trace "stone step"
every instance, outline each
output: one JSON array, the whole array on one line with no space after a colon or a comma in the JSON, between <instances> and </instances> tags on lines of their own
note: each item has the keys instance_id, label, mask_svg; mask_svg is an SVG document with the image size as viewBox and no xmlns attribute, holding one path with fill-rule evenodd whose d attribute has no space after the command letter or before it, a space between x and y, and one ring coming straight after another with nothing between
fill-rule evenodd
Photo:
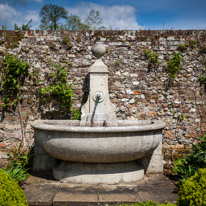
<instances>
[{"instance_id":1,"label":"stone step","mask_svg":"<svg viewBox=\"0 0 206 206\"><path fill-rule=\"evenodd\" d=\"M130 184L106 185L87 185L66 183L62 183L55 181L47 181L42 182L35 178L29 180L22 187L27 197L28 202L29 206L82 206L100 206L112 205L119 206L123 203L131 203L142 202L152 200L156 202L162 203L166 201L173 203L176 201L177 195L175 192L177 189L174 185L169 179L162 175L152 175L149 177L147 177L143 180L139 182Z\"/></svg>"}]
</instances>

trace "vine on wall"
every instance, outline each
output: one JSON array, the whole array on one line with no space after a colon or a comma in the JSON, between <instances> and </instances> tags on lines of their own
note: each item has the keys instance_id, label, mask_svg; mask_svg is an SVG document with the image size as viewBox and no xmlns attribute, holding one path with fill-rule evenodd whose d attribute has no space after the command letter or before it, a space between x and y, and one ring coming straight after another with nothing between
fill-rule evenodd
<instances>
[{"instance_id":1,"label":"vine on wall","mask_svg":"<svg viewBox=\"0 0 206 206\"><path fill-rule=\"evenodd\" d=\"M27 91L25 87L25 83L29 84L29 82L36 82L36 87L33 87L33 94L38 94L36 100L32 98L36 105L39 101L45 104L51 102L54 98L58 101L60 106L58 109L66 112L72 114L72 119L80 119L81 113L77 110L72 109L72 100L73 92L71 86L67 81L68 74L67 69L60 64L57 65L57 71L51 73L47 87L43 86L39 86L40 81L38 79L38 73L34 68L32 73L29 72L29 64L18 59L11 55L6 55L1 64L2 68L0 74L0 93L2 101L1 106L4 111L12 112L19 119L21 127L21 146L23 149L26 145L25 134L25 125L23 121L22 114L22 104L24 96Z\"/></svg>"},{"instance_id":2,"label":"vine on wall","mask_svg":"<svg viewBox=\"0 0 206 206\"><path fill-rule=\"evenodd\" d=\"M9 111L13 113L18 117L20 122L21 128L22 140L21 138L22 147L24 147L26 143L25 138L24 128L24 124L22 118L21 106L21 102L23 98L24 88L24 84L26 79L29 75L29 70L28 72L29 64L17 59L13 56L7 56L3 59L2 68L2 72L0 75L1 82L0 85L0 94L2 97L3 104L1 104L1 107L5 110ZM18 111L18 115L14 112L16 107L18 108L17 113Z\"/></svg>"},{"instance_id":3,"label":"vine on wall","mask_svg":"<svg viewBox=\"0 0 206 206\"><path fill-rule=\"evenodd\" d=\"M41 103L49 102L50 101L54 98L59 99L62 104L61 107L62 109L66 109L70 112L71 108L73 92L70 86L67 82L67 77L68 75L67 68L61 66L63 65L59 64L57 66L57 72L52 72L50 77L49 80L48 85L45 89L45 87L40 87L38 92Z\"/></svg>"},{"instance_id":4,"label":"vine on wall","mask_svg":"<svg viewBox=\"0 0 206 206\"><path fill-rule=\"evenodd\" d=\"M202 74L200 76L200 84L203 85L204 85L204 89L206 90L206 60L204 63L204 68Z\"/></svg>"},{"instance_id":5,"label":"vine on wall","mask_svg":"<svg viewBox=\"0 0 206 206\"><path fill-rule=\"evenodd\" d=\"M55 100L59 103L58 110L66 113L70 115L70 118L74 119L79 120L81 116L81 112L72 108L72 101L73 91L70 84L67 81L69 73L68 74L68 69L70 69L65 66L65 64L60 64L60 63L55 66L55 68L49 77L47 82L47 86L41 85L38 90L37 92L39 100L41 105L49 104L54 100ZM72 67L72 64L66 64L70 67Z\"/></svg>"},{"instance_id":6,"label":"vine on wall","mask_svg":"<svg viewBox=\"0 0 206 206\"><path fill-rule=\"evenodd\" d=\"M178 73L178 72L180 69L182 58L182 53L175 53L170 61L167 62L167 66L166 69L168 73L170 83L171 82L173 82Z\"/></svg>"},{"instance_id":7,"label":"vine on wall","mask_svg":"<svg viewBox=\"0 0 206 206\"><path fill-rule=\"evenodd\" d=\"M15 106L17 102L19 102L22 98L23 91L24 87L25 78L27 78L29 73L28 70L29 64L21 61L12 56L6 56L3 60L3 71L1 74L1 86L0 91L3 97L3 103L2 107L7 108L14 106Z\"/></svg>"},{"instance_id":8,"label":"vine on wall","mask_svg":"<svg viewBox=\"0 0 206 206\"><path fill-rule=\"evenodd\" d=\"M160 63L160 61L158 59L159 55L155 52L151 50L147 49L144 50L145 57L149 60L149 64L148 66L149 70L152 68L156 68Z\"/></svg>"},{"instance_id":9,"label":"vine on wall","mask_svg":"<svg viewBox=\"0 0 206 206\"><path fill-rule=\"evenodd\" d=\"M199 42L200 41L191 40L183 44L181 44L178 46L178 50L181 52L185 52L188 48L194 49L197 45Z\"/></svg>"}]
</instances>

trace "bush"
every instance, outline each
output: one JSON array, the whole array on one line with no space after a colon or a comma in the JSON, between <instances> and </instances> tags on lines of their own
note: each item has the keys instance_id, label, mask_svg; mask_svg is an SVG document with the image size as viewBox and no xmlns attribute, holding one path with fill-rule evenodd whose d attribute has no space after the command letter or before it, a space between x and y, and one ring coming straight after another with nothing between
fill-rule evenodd
<instances>
[{"instance_id":1,"label":"bush","mask_svg":"<svg viewBox=\"0 0 206 206\"><path fill-rule=\"evenodd\" d=\"M191 177L187 180L185 182L181 187L179 193L178 192L177 206L206 206L206 168L202 169L199 169L197 173L193 176Z\"/></svg>"},{"instance_id":2,"label":"bush","mask_svg":"<svg viewBox=\"0 0 206 206\"><path fill-rule=\"evenodd\" d=\"M174 57L169 61L168 60L166 69L167 70L169 74L168 75L171 81L173 81L177 75L179 70L180 70L181 62L182 58L182 54L180 53L176 53L172 56Z\"/></svg>"},{"instance_id":3,"label":"bush","mask_svg":"<svg viewBox=\"0 0 206 206\"><path fill-rule=\"evenodd\" d=\"M25 195L23 191L20 187L17 182L12 179L9 175L2 170L0 168L0 206L27 206L27 200Z\"/></svg>"},{"instance_id":4,"label":"bush","mask_svg":"<svg viewBox=\"0 0 206 206\"><path fill-rule=\"evenodd\" d=\"M178 160L174 162L175 167L173 169L173 174L177 176L179 184L180 185L184 183L184 181L192 176L197 172L199 168L206 168L206 133L201 137L200 138L200 142L196 144L193 144L192 148L191 149L191 154L188 155L181 159L178 159Z\"/></svg>"}]
</instances>

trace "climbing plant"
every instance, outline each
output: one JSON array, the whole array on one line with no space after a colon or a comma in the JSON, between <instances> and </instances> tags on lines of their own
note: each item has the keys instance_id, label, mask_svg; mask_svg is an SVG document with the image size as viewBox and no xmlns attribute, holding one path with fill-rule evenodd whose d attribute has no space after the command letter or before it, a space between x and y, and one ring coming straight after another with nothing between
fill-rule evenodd
<instances>
[{"instance_id":1,"label":"climbing plant","mask_svg":"<svg viewBox=\"0 0 206 206\"><path fill-rule=\"evenodd\" d=\"M206 74L201 74L200 76L200 80L201 84L206 84Z\"/></svg>"},{"instance_id":2,"label":"climbing plant","mask_svg":"<svg viewBox=\"0 0 206 206\"><path fill-rule=\"evenodd\" d=\"M191 40L183 44L181 44L178 46L178 50L181 52L185 52L188 48L194 49L197 45L199 42L200 41Z\"/></svg>"},{"instance_id":3,"label":"climbing plant","mask_svg":"<svg viewBox=\"0 0 206 206\"><path fill-rule=\"evenodd\" d=\"M160 61L158 59L159 55L155 52L151 50L147 49L145 49L144 52L146 58L149 59L149 66L148 64L149 68L153 67L151 68L156 68L160 63Z\"/></svg>"},{"instance_id":4,"label":"climbing plant","mask_svg":"<svg viewBox=\"0 0 206 206\"><path fill-rule=\"evenodd\" d=\"M190 44L186 43L184 44L180 44L178 47L178 49L180 52L184 52L188 49L189 45Z\"/></svg>"},{"instance_id":5,"label":"climbing plant","mask_svg":"<svg viewBox=\"0 0 206 206\"><path fill-rule=\"evenodd\" d=\"M70 37L69 36L65 36L62 42L63 44L66 48L67 49L69 50L72 49L73 45L71 42Z\"/></svg>"},{"instance_id":6,"label":"climbing plant","mask_svg":"<svg viewBox=\"0 0 206 206\"><path fill-rule=\"evenodd\" d=\"M182 59L182 53L176 53L172 56L174 57L169 61L168 60L166 69L167 70L170 81L173 81L177 75L179 70L180 70L181 63Z\"/></svg>"},{"instance_id":7,"label":"climbing plant","mask_svg":"<svg viewBox=\"0 0 206 206\"><path fill-rule=\"evenodd\" d=\"M68 74L68 69L70 69L65 66L65 64L59 64L61 63L57 64L55 68L57 68L53 71L48 79L47 85L46 87L43 85L39 87L38 92L38 96L41 104L49 103L53 100L55 99L60 102L60 104L59 109L66 112L71 114L71 118L74 119L79 120L81 116L81 111L77 110L72 107L72 101L73 91L70 84L67 81L69 73ZM69 63L67 64L70 68L73 65Z\"/></svg>"},{"instance_id":8,"label":"climbing plant","mask_svg":"<svg viewBox=\"0 0 206 206\"><path fill-rule=\"evenodd\" d=\"M56 72L52 72L49 79L48 80L48 86L46 87L40 87L38 92L41 103L44 103L50 101L54 98L59 99L62 104L62 109L66 109L67 111L71 111L71 107L72 101L73 92L70 86L67 81L68 74L67 69L67 68L60 64L57 65L57 70Z\"/></svg>"},{"instance_id":9,"label":"climbing plant","mask_svg":"<svg viewBox=\"0 0 206 206\"><path fill-rule=\"evenodd\" d=\"M25 79L28 75L28 70L29 64L22 61L18 59L13 56L6 56L3 60L3 71L0 75L1 79L1 86L0 90L1 94L3 97L3 102L2 107L7 108L11 107L17 104L22 98L23 91L24 87L24 83Z\"/></svg>"},{"instance_id":10,"label":"climbing plant","mask_svg":"<svg viewBox=\"0 0 206 206\"><path fill-rule=\"evenodd\" d=\"M19 121L20 119L22 138L22 146L24 147L25 143L24 124L23 124L21 108L21 100L23 99L24 87L25 79L29 76L29 72L28 67L29 69L29 64L18 59L11 55L7 55L3 60L2 65L2 71L0 74L1 83L0 84L0 94L2 98L2 102L1 107L5 110L7 110L16 114L15 111L16 107L19 109L17 110Z\"/></svg>"},{"instance_id":11,"label":"climbing plant","mask_svg":"<svg viewBox=\"0 0 206 206\"><path fill-rule=\"evenodd\" d=\"M201 74L200 75L200 84L206 86L206 60L204 60L203 66L203 70Z\"/></svg>"}]
</instances>

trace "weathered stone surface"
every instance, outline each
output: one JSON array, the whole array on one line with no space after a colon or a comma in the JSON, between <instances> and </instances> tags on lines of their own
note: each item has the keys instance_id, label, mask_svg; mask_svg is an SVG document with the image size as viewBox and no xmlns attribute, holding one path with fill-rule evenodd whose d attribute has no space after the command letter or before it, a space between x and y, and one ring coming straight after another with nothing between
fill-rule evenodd
<instances>
[{"instance_id":1,"label":"weathered stone surface","mask_svg":"<svg viewBox=\"0 0 206 206\"><path fill-rule=\"evenodd\" d=\"M152 200L161 203L166 200L172 203L176 201L177 197L176 188L169 179L162 175L153 175L145 176L143 180L139 182L134 182L129 184L109 185L95 185L75 184L55 182L51 181L46 174L47 179L43 178L35 177L30 177L23 186L28 201L30 206L44 206L42 205L48 206L52 205L54 206L77 205L108 205L120 206L124 203L133 203L147 201Z\"/></svg>"},{"instance_id":2,"label":"weathered stone surface","mask_svg":"<svg viewBox=\"0 0 206 206\"><path fill-rule=\"evenodd\" d=\"M85 126L79 127L82 121L72 120L37 120L31 124L35 130L35 139L39 146L48 154L52 157L63 161L53 168L53 174L56 179L64 182L97 184L98 183L109 183L130 182L142 179L145 173L149 173L162 172L163 165L162 160L162 130L166 125L161 121L127 121L129 120L116 121L117 125L105 127L95 127ZM151 154L150 157L144 167L135 160L141 159L144 164L144 157L149 155L147 154ZM43 158L43 166L45 165L43 155L41 154L41 150L36 150L36 159L38 151L40 155L38 156L39 161ZM34 166L38 165L37 161ZM106 122L109 126L109 121Z\"/></svg>"},{"instance_id":3,"label":"weathered stone surface","mask_svg":"<svg viewBox=\"0 0 206 206\"><path fill-rule=\"evenodd\" d=\"M53 183L55 184L46 184L28 185L24 185L23 188L24 191L26 196L27 196L27 199L29 206L36 206L34 205L43 206L52 206L53 204L53 199L55 196L58 189L58 182L57 184Z\"/></svg>"},{"instance_id":4,"label":"weathered stone surface","mask_svg":"<svg viewBox=\"0 0 206 206\"><path fill-rule=\"evenodd\" d=\"M169 182L168 180L165 176L159 175L154 175L152 179L148 178L148 183L147 187L143 186L137 186L137 191L140 198L142 202L148 201L149 197L150 199L150 200L161 203L163 203L166 201L170 202L171 203L175 203L177 198L177 189L170 180Z\"/></svg>"},{"instance_id":5,"label":"weathered stone surface","mask_svg":"<svg viewBox=\"0 0 206 206\"><path fill-rule=\"evenodd\" d=\"M72 205L76 203L77 204L81 205L81 203L85 204L85 202L91 203L95 203L97 204L99 200L98 199L98 186L94 186L84 185L86 186L67 184L61 184L59 187L59 189L55 196L53 200L53 206L59 206L67 204Z\"/></svg>"},{"instance_id":6,"label":"weathered stone surface","mask_svg":"<svg viewBox=\"0 0 206 206\"><path fill-rule=\"evenodd\" d=\"M100 204L102 201L104 204L107 203L109 204L114 203L118 204L119 203L125 202L129 203L140 202L141 200L136 190L136 187L132 186L123 187L119 186L114 186L110 185L112 186L99 186L99 200Z\"/></svg>"}]
</instances>

